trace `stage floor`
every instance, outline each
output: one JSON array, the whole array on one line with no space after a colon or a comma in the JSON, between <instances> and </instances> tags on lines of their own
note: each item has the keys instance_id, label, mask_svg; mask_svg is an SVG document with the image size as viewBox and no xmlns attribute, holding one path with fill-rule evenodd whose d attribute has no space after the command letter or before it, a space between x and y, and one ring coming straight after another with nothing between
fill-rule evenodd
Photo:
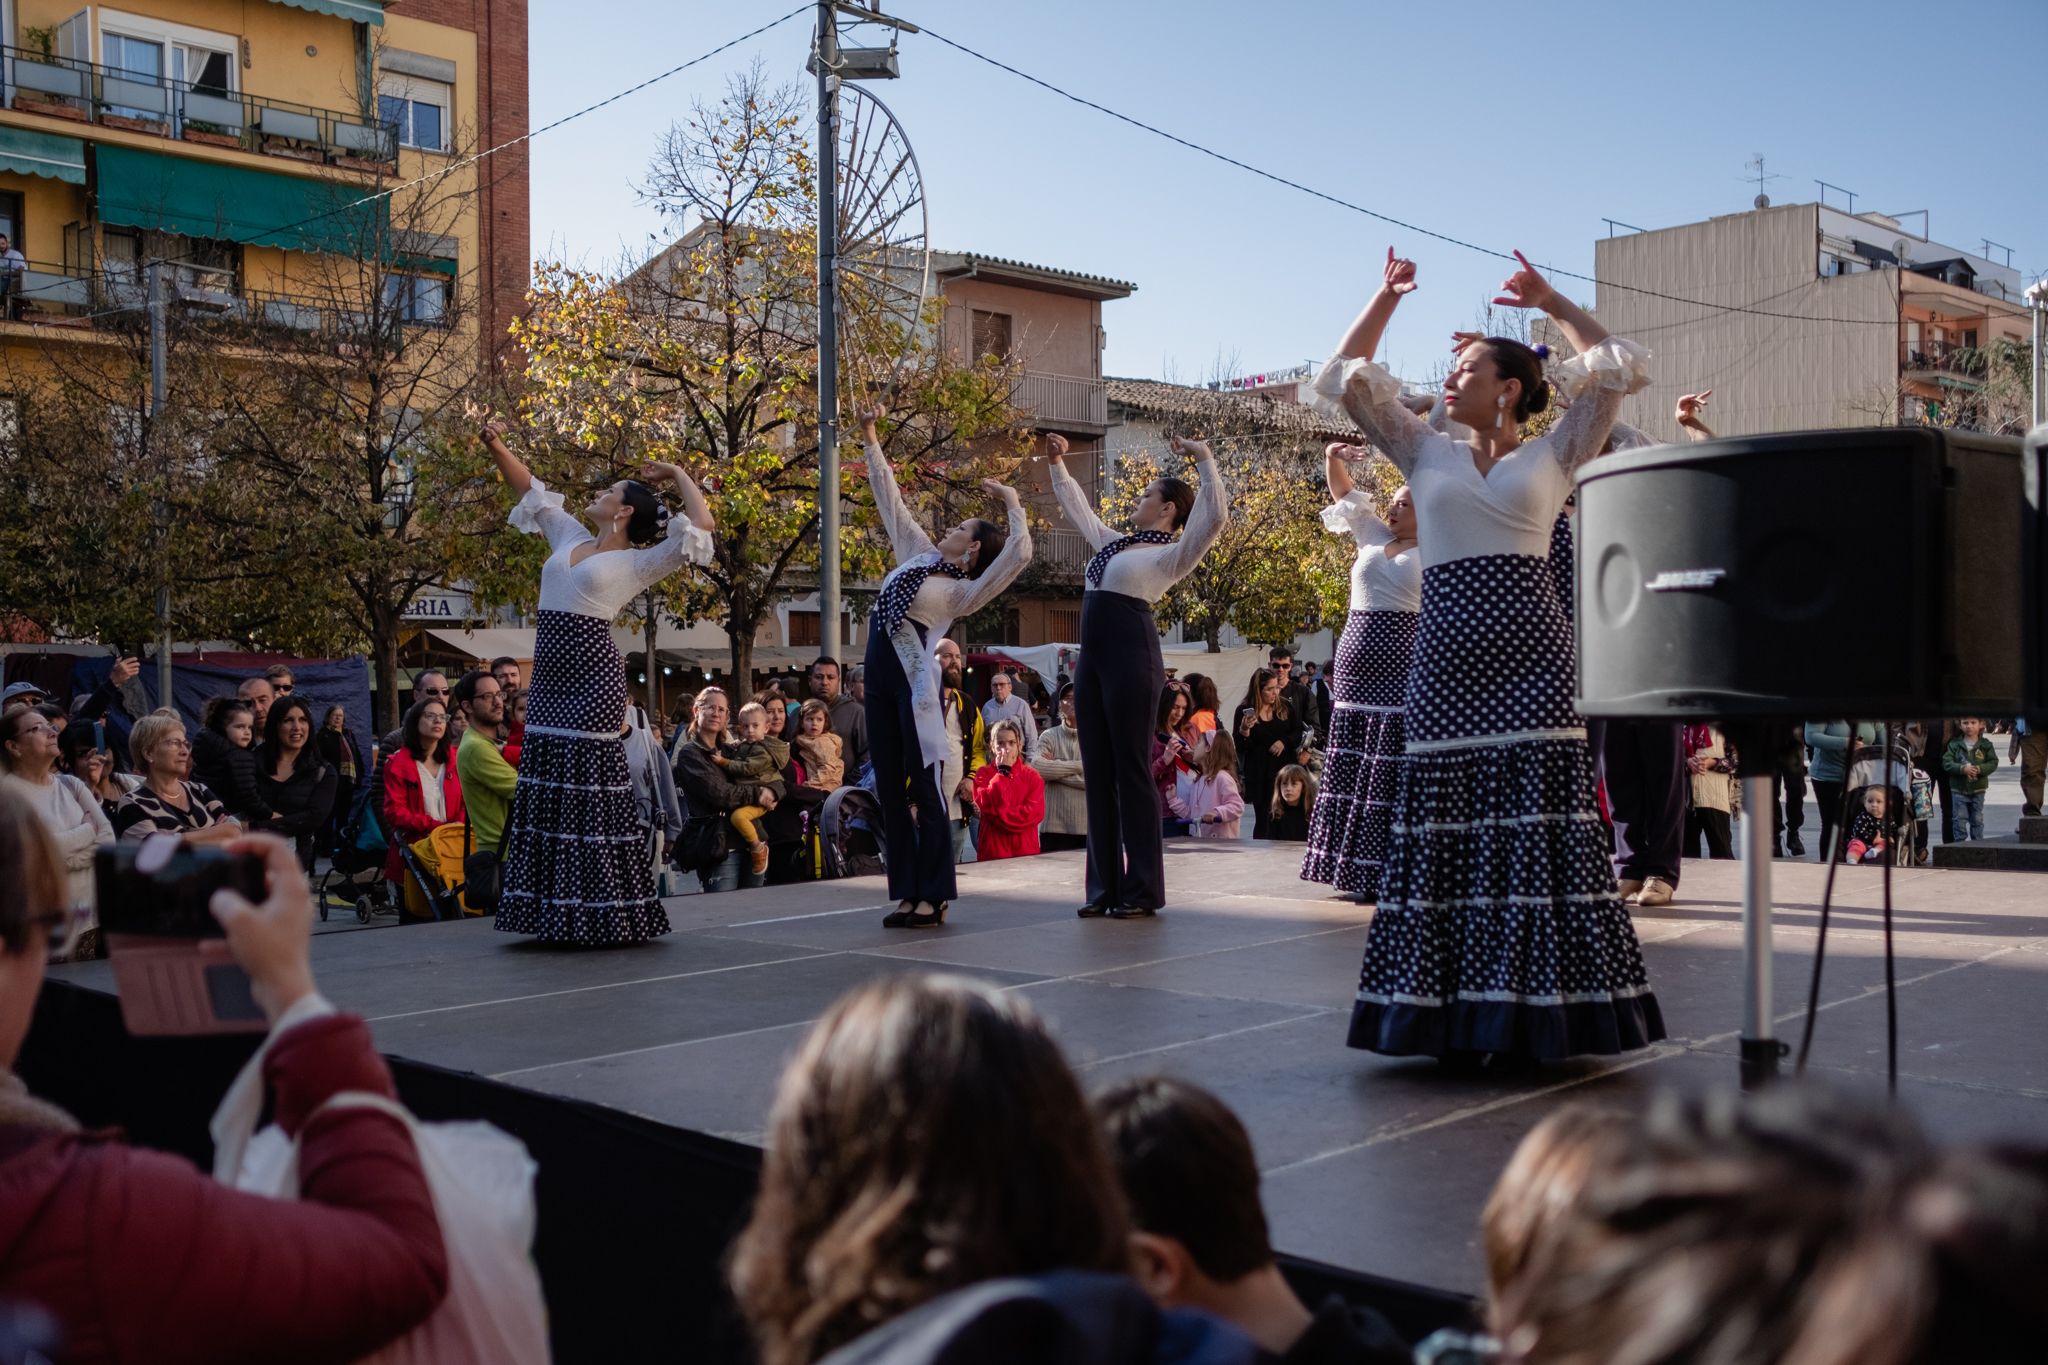
<instances>
[{"instance_id":1,"label":"stage floor","mask_svg":"<svg viewBox=\"0 0 2048 1365\"><path fill-rule=\"evenodd\" d=\"M494 932L485 921L324 934L314 940L318 980L332 1000L369 1018L386 1053L623 1110L681 1128L758 1143L780 1066L811 1020L848 987L880 974L929 968L965 972L1019 991L1046 1016L1089 1086L1127 1075L1168 1071L1212 1087L1241 1113L1256 1139L1277 1246L1288 1253L1446 1290L1478 1291L1477 1217L1489 1186L1521 1134L1556 1105L1579 1099L1637 1107L1656 1089L1733 1086L1740 998L1739 865L1688 861L1679 903L1636 919L1672 1040L1630 1057L1562 1063L1508 1078L1448 1075L1430 1060L1381 1058L1345 1049L1343 1039L1370 912L1297 880L1297 846L1176 842L1166 856L1173 906L1155 921L1078 921L1079 853L966 866L950 923L930 932L882 930L885 894L878 877L669 901L675 934L637 949L559 950ZM1952 1137L2048 1134L2048 879L2023 873L1900 869L1895 875L1902 1094L1933 1131ZM1839 1084L1882 1088L1885 1058L1880 883L1877 869L1844 869L1839 879L1813 1066ZM1811 863L1777 862L1776 992L1781 1036L1798 1039L1824 869ZM53 969L53 977L111 990L106 963Z\"/></svg>"}]
</instances>

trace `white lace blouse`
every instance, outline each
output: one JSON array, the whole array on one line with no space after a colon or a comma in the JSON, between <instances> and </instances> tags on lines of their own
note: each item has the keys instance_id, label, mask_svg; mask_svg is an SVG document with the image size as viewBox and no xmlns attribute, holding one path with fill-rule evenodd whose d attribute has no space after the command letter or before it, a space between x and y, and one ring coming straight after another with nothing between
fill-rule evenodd
<instances>
[{"instance_id":1,"label":"white lace blouse","mask_svg":"<svg viewBox=\"0 0 2048 1365\"><path fill-rule=\"evenodd\" d=\"M926 576L912 600L907 617L928 627L943 628L952 621L972 615L993 600L1011 584L1029 562L1033 549L1024 509L1014 507L1008 513L1008 538L1002 551L976 579L957 579L939 573ZM936 550L933 541L904 501L881 447L869 442L866 453L869 475L880 519L899 567Z\"/></svg>"},{"instance_id":2,"label":"white lace blouse","mask_svg":"<svg viewBox=\"0 0 2048 1365\"><path fill-rule=\"evenodd\" d=\"M1084 582L1084 592L1110 591L1153 604L1196 567L1227 525L1226 488L1214 460L1200 464L1200 481L1193 506L1178 539L1166 544L1137 544L1110 558L1099 584ZM1051 465L1052 487L1059 506L1093 551L1098 550L1127 534L1104 524L1085 492L1060 461Z\"/></svg>"},{"instance_id":3,"label":"white lace blouse","mask_svg":"<svg viewBox=\"0 0 2048 1365\"><path fill-rule=\"evenodd\" d=\"M712 558L712 536L680 513L669 518L663 540L644 548L592 552L573 564L570 559L576 547L595 539L581 521L564 510L562 494L549 491L540 479L534 478L528 491L513 508L507 520L520 531L545 536L553 551L543 566L538 609L565 612L612 621L631 599L685 564L704 564Z\"/></svg>"},{"instance_id":4,"label":"white lace blouse","mask_svg":"<svg viewBox=\"0 0 2048 1365\"><path fill-rule=\"evenodd\" d=\"M1570 493L1575 468L1602 452L1623 398L1648 384L1648 350L1621 338L1611 338L1560 365L1561 385L1575 401L1548 432L1499 459L1485 476L1478 473L1470 446L1437 431L1399 402L1400 382L1383 367L1370 361L1333 355L1315 380L1319 409L1346 414L1406 476L1423 532L1421 546L1424 567L1485 555L1514 554L1541 558L1548 555L1553 524Z\"/></svg>"},{"instance_id":5,"label":"white lace blouse","mask_svg":"<svg viewBox=\"0 0 2048 1365\"><path fill-rule=\"evenodd\" d=\"M1325 527L1330 533L1350 534L1359 546L1350 572L1350 611L1399 611L1416 612L1420 610L1422 562L1418 545L1412 545L1390 556L1386 550L1393 540L1392 530L1379 518L1366 495L1355 489L1320 513Z\"/></svg>"}]
</instances>

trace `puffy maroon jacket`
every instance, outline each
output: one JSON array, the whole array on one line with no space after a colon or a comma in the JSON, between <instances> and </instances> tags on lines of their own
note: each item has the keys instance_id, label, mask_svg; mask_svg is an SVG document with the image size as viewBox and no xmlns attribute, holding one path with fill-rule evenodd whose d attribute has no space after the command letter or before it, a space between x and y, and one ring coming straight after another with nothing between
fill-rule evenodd
<instances>
[{"instance_id":1,"label":"puffy maroon jacket","mask_svg":"<svg viewBox=\"0 0 2048 1365\"><path fill-rule=\"evenodd\" d=\"M0 1125L0 1299L42 1307L62 1324L65 1363L347 1362L359 1358L423 1322L446 1295L447 1271L442 1237L414 1145L403 1125L387 1114L344 1107L305 1121L328 1097L343 1090L393 1094L390 1076L360 1018L332 1015L305 1021L276 1038L264 1063L278 1123L300 1137L300 1201L275 1200L228 1189L179 1158L127 1146L111 1133L63 1133L44 1128Z\"/></svg>"}]
</instances>

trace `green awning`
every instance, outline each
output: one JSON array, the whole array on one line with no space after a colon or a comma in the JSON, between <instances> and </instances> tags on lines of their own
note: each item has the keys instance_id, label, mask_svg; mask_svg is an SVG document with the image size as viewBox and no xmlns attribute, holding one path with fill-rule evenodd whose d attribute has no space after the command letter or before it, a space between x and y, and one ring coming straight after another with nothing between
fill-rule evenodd
<instances>
[{"instance_id":1,"label":"green awning","mask_svg":"<svg viewBox=\"0 0 2048 1365\"><path fill-rule=\"evenodd\" d=\"M240 166L97 143L97 212L102 223L303 251L328 252L368 259L389 254L388 198L358 204L367 191L359 184L294 176Z\"/></svg>"},{"instance_id":2,"label":"green awning","mask_svg":"<svg viewBox=\"0 0 2048 1365\"><path fill-rule=\"evenodd\" d=\"M376 26L384 25L384 9L381 0L277 0L277 2L304 10Z\"/></svg>"},{"instance_id":3,"label":"green awning","mask_svg":"<svg viewBox=\"0 0 2048 1365\"><path fill-rule=\"evenodd\" d=\"M458 261L451 259L400 254L394 258L394 266L403 270L438 273L453 277L459 273Z\"/></svg>"},{"instance_id":4,"label":"green awning","mask_svg":"<svg viewBox=\"0 0 2048 1365\"><path fill-rule=\"evenodd\" d=\"M85 184L85 145L82 139L11 127L0 127L0 170L47 177L78 185Z\"/></svg>"}]
</instances>

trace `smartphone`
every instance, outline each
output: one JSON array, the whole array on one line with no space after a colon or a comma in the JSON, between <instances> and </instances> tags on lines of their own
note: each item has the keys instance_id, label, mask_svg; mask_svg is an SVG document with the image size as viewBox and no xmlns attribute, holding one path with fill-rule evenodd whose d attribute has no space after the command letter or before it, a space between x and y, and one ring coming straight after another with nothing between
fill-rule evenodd
<instances>
[{"instance_id":1,"label":"smartphone","mask_svg":"<svg viewBox=\"0 0 2048 1365\"><path fill-rule=\"evenodd\" d=\"M269 1022L254 997L250 978L229 953L223 930L208 908L214 892L227 887L256 902L265 896L265 870L261 857L188 844L170 833L158 833L138 845L118 844L97 851L95 871L99 917L127 1029L136 1036L182 1036L266 1031Z\"/></svg>"}]
</instances>

